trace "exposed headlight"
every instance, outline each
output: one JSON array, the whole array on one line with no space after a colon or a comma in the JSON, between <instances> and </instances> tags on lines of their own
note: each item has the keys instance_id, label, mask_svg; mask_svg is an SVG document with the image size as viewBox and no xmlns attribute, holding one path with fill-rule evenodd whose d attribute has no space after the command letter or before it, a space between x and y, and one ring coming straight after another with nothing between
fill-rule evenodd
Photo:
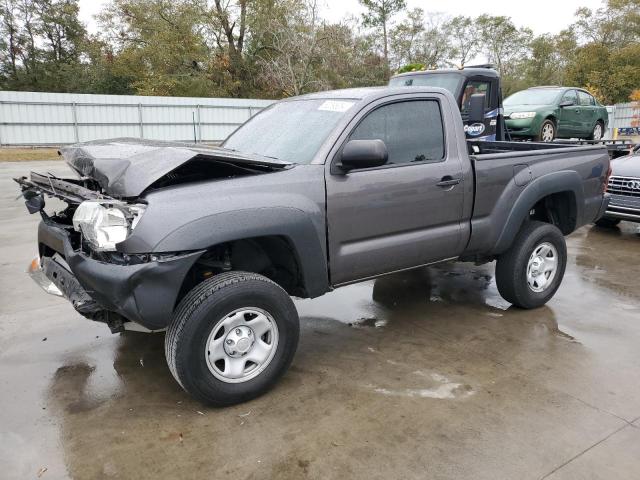
<instances>
[{"instance_id":1,"label":"exposed headlight","mask_svg":"<svg viewBox=\"0 0 640 480\"><path fill-rule=\"evenodd\" d=\"M536 112L512 112L510 116L511 119L525 119L532 118L536 116Z\"/></svg>"},{"instance_id":2,"label":"exposed headlight","mask_svg":"<svg viewBox=\"0 0 640 480\"><path fill-rule=\"evenodd\" d=\"M76 231L81 232L94 249L101 251L115 251L115 245L125 240L136 226L146 207L145 205L130 205L125 203L90 200L82 202L75 211L73 218L73 226Z\"/></svg>"}]
</instances>

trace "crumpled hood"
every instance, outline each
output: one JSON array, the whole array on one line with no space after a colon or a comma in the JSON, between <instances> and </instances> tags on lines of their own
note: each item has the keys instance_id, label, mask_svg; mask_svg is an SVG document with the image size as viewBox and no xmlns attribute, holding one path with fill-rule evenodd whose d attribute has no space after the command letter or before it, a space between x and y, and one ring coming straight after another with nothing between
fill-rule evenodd
<instances>
[{"instance_id":1,"label":"crumpled hood","mask_svg":"<svg viewBox=\"0 0 640 480\"><path fill-rule=\"evenodd\" d=\"M78 172L81 176L96 179L106 194L116 197L137 197L147 188L160 178L193 159L229 162L239 164L271 166L277 168L287 167L289 163L265 157L245 154L224 148L184 143L143 140L131 138L114 139L93 141L61 148L60 152L71 168Z\"/></svg>"},{"instance_id":2,"label":"crumpled hood","mask_svg":"<svg viewBox=\"0 0 640 480\"><path fill-rule=\"evenodd\" d=\"M616 176L631 177L640 178L640 153L635 155L631 155L620 157L616 159L611 162L612 174Z\"/></svg>"}]
</instances>

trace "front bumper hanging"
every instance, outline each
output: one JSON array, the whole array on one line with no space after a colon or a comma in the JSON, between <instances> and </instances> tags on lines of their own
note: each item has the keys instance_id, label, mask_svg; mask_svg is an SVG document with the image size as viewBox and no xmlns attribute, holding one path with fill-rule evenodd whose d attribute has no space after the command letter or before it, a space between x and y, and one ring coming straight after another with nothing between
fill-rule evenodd
<instances>
[{"instance_id":1,"label":"front bumper hanging","mask_svg":"<svg viewBox=\"0 0 640 480\"><path fill-rule=\"evenodd\" d=\"M49 293L67 298L78 312L91 319L110 323L115 313L121 317L118 322L132 321L150 330L160 330L166 328L170 320L185 277L192 266L203 252L199 251L173 255L163 255L144 263L126 265L114 264L93 259L81 251L74 251L67 231L49 221L41 221L38 234L40 250L57 252L52 256L42 256L31 263L28 274Z\"/></svg>"}]
</instances>

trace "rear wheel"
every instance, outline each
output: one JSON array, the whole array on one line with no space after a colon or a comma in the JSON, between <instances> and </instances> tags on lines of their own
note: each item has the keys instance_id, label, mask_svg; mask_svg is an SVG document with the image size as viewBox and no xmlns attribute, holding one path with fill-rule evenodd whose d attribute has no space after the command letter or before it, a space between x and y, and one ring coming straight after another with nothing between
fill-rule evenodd
<instances>
[{"instance_id":1,"label":"rear wheel","mask_svg":"<svg viewBox=\"0 0 640 480\"><path fill-rule=\"evenodd\" d=\"M550 119L546 119L542 124L538 136L536 137L536 141L547 142L551 142L555 139L556 135L556 127L554 122Z\"/></svg>"},{"instance_id":2,"label":"rear wheel","mask_svg":"<svg viewBox=\"0 0 640 480\"><path fill-rule=\"evenodd\" d=\"M180 302L166 336L165 343L166 358L171 372L183 389L202 402L216 406L225 406L249 400L267 391L284 374L292 360L298 343L299 323L297 312L288 294L279 286L270 280L258 274L242 272L228 272L214 277L198 285Z\"/></svg>"},{"instance_id":3,"label":"rear wheel","mask_svg":"<svg viewBox=\"0 0 640 480\"><path fill-rule=\"evenodd\" d=\"M617 226L621 221L620 219L605 217L603 217L594 223L600 227L608 228L612 228Z\"/></svg>"},{"instance_id":4,"label":"rear wheel","mask_svg":"<svg viewBox=\"0 0 640 480\"><path fill-rule=\"evenodd\" d=\"M503 298L518 307L528 309L540 307L548 302L554 295L559 287L565 272L567 258L566 245L562 232L555 226L544 222L532 221L526 223L517 235L511 248L498 258L496 266L496 281L499 292Z\"/></svg>"}]
</instances>

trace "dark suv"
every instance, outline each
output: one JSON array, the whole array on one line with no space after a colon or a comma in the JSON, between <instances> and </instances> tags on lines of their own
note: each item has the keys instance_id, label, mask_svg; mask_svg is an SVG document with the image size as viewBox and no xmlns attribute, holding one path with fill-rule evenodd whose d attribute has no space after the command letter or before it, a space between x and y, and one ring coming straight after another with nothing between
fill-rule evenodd
<instances>
[{"instance_id":1,"label":"dark suv","mask_svg":"<svg viewBox=\"0 0 640 480\"><path fill-rule=\"evenodd\" d=\"M607 190L610 195L610 202L604 217L597 222L597 226L612 227L618 224L621 220L625 220L635 222L640 222L640 147L637 146L634 151L630 155L619 158L611 162L612 175L610 177Z\"/></svg>"}]
</instances>

